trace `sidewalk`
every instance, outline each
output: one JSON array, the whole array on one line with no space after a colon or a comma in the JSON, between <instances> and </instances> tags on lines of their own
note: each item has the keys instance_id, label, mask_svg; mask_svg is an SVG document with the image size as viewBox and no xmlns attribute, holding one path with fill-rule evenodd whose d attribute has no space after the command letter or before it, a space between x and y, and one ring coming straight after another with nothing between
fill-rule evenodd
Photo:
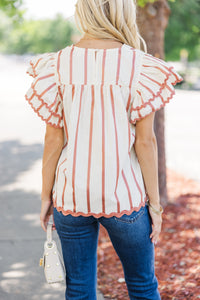
<instances>
[{"instance_id":1,"label":"sidewalk","mask_svg":"<svg viewBox=\"0 0 200 300\"><path fill-rule=\"evenodd\" d=\"M25 102L24 95L26 89L30 83L30 79L25 74L26 65L21 61L17 61L15 58L6 59L0 55L0 78L1 82L0 99L0 124L1 128L0 143L0 197L1 213L0 224L1 228L0 239L0 266L1 270L0 281L0 299L5 300L64 300L65 284L60 284L48 285L45 281L43 270L39 265L39 260L43 253L43 245L47 234L40 227L39 217L40 209L41 171L42 146L45 127L43 123L34 113ZM56 232L54 230L53 235L60 249L60 243ZM103 296L98 292L98 300L104 300Z\"/></svg>"},{"instance_id":2,"label":"sidewalk","mask_svg":"<svg viewBox=\"0 0 200 300\"><path fill-rule=\"evenodd\" d=\"M0 299L5 300L38 300L55 299L64 300L65 284L60 284L48 285L45 281L43 270L39 265L39 259L43 253L43 246L46 235L40 226L39 218L40 206L40 201L39 194L32 185L32 191L27 188L30 181L37 183L38 179L36 168L30 169L41 156L42 152L42 145L36 144L25 146L16 141L0 142L1 168L1 173L0 193L1 215L0 224L1 228L0 241L1 246L0 253L0 263L1 267L0 284ZM53 235L60 249L60 243L54 230ZM98 300L104 300L101 294L98 294ZM20 180L20 173L23 173Z\"/></svg>"}]
</instances>

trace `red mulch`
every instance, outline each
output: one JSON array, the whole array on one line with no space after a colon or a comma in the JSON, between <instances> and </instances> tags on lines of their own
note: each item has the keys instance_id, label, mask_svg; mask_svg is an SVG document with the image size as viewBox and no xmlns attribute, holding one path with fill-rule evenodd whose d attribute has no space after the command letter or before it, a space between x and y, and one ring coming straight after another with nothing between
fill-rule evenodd
<instances>
[{"instance_id":1,"label":"red mulch","mask_svg":"<svg viewBox=\"0 0 200 300\"><path fill-rule=\"evenodd\" d=\"M200 299L200 207L199 203L200 199L200 184L177 173L168 169L167 172L167 184L169 203L166 207L163 216L163 224L159 242L156 246L155 251L156 256L155 263L156 273L159 283L159 289L162 300L195 300ZM109 299L124 300L129 299L125 283L118 282L124 278L121 264L116 254L108 237L107 233L103 227L101 227L99 239L98 262L98 287L105 297Z\"/></svg>"}]
</instances>

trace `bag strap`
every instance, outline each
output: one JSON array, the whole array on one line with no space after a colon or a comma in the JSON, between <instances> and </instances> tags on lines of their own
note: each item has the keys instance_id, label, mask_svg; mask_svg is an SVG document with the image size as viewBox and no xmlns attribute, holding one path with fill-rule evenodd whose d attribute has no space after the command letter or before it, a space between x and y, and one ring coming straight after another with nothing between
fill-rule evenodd
<instances>
[{"instance_id":1,"label":"bag strap","mask_svg":"<svg viewBox=\"0 0 200 300\"><path fill-rule=\"evenodd\" d=\"M48 243L52 243L52 227L53 223L49 222L47 224L47 241Z\"/></svg>"}]
</instances>

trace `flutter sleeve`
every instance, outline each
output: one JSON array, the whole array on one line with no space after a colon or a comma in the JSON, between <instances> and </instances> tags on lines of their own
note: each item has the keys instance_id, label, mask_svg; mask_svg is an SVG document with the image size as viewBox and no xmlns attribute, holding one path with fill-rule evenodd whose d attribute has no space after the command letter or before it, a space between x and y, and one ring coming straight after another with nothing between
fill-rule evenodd
<instances>
[{"instance_id":1,"label":"flutter sleeve","mask_svg":"<svg viewBox=\"0 0 200 300\"><path fill-rule=\"evenodd\" d=\"M61 91L57 78L57 53L44 53L46 54L39 55L31 59L28 66L27 73L34 78L32 83L25 95L25 98L34 110L42 120L56 128L63 128L63 107Z\"/></svg>"},{"instance_id":2,"label":"flutter sleeve","mask_svg":"<svg viewBox=\"0 0 200 300\"><path fill-rule=\"evenodd\" d=\"M136 87L135 94L132 101L130 109L130 122L136 125L136 121L141 119L148 115L152 112L156 111L165 106L174 95L175 93L174 85L183 80L181 76L175 71L173 67L169 66L169 64L164 61L153 56L145 53L142 57L141 62L141 66Z\"/></svg>"}]
</instances>

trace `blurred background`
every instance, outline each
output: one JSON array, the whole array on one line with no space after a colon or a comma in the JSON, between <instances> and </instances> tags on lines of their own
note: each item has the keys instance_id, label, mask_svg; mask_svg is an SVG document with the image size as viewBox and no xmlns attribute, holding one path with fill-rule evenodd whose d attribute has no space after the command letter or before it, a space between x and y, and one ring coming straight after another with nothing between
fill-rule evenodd
<instances>
[{"instance_id":1,"label":"blurred background","mask_svg":"<svg viewBox=\"0 0 200 300\"><path fill-rule=\"evenodd\" d=\"M78 41L81 36L75 25L74 16L75 0L59 0L55 1L43 0L0 0L0 153L0 195L1 213L0 224L1 228L0 241L0 299L11 300L21 300L64 299L64 286L58 284L50 287L45 283L42 269L38 267L39 259L43 253L43 245L45 234L40 227L39 216L40 210L41 168L45 125L32 110L26 102L24 96L32 81L26 73L30 58L41 53L57 51ZM166 170L162 168L165 163L160 163L160 183L163 193L163 200L166 206L166 214L164 218L164 231L156 251L156 270L159 281L162 299L200 299L200 262L199 258L200 244L199 214L200 184L200 62L200 0L157 0L139 0L138 4L141 31L146 38L151 54L163 58L179 72L184 79L183 83L176 86L176 95L170 103L166 105L163 114L158 122L157 130L163 126L165 132L158 139L160 157L166 161ZM122 299L128 299L121 266L106 234L102 228L99 241L98 264L98 286L102 293L98 294L99 299ZM154 34L158 36L158 42L151 46L152 34L148 21L152 24L155 20ZM162 28L163 42L158 34ZM169 24L161 28L162 21ZM58 240L55 232L55 239Z\"/></svg>"}]
</instances>

